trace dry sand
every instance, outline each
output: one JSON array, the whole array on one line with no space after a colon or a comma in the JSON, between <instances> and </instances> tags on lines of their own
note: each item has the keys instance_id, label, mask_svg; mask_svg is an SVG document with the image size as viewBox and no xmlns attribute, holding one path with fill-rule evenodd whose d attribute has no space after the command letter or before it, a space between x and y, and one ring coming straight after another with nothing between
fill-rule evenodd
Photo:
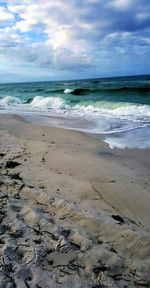
<instances>
[{"instance_id":1,"label":"dry sand","mask_svg":"<svg viewBox=\"0 0 150 288\"><path fill-rule=\"evenodd\" d=\"M150 287L150 211L149 207L150 199L150 150L111 150L103 143L84 134L60 129L35 126L16 116L0 115L0 288L50 288L61 287L66 288L73 287L77 288L138 287Z\"/></svg>"}]
</instances>

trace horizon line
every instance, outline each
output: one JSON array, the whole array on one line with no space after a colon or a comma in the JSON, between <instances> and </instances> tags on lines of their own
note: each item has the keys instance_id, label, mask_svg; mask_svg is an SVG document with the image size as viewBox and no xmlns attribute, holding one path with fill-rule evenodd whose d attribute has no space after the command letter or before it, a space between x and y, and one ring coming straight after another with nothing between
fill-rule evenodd
<instances>
[{"instance_id":1,"label":"horizon line","mask_svg":"<svg viewBox=\"0 0 150 288\"><path fill-rule=\"evenodd\" d=\"M20 84L37 83L54 82L63 82L68 81L66 82L76 81L93 80L101 80L106 79L119 78L136 77L148 77L146 76L150 77L150 74L133 74L135 75L131 74L133 75L129 75L113 76L106 76L100 77L84 78L70 79L50 80L41 80L25 81L27 80L23 81L5 82L0 82L0 85L11 84Z\"/></svg>"}]
</instances>

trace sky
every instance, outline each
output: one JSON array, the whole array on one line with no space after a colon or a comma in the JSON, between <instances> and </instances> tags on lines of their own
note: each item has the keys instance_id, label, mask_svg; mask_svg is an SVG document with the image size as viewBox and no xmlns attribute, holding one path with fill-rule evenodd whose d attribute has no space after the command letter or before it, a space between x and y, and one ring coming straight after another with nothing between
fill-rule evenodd
<instances>
[{"instance_id":1,"label":"sky","mask_svg":"<svg viewBox=\"0 0 150 288\"><path fill-rule=\"evenodd\" d=\"M9 82L55 80L78 79L130 75L150 74L150 0L35 0L0 0L0 82Z\"/></svg>"}]
</instances>

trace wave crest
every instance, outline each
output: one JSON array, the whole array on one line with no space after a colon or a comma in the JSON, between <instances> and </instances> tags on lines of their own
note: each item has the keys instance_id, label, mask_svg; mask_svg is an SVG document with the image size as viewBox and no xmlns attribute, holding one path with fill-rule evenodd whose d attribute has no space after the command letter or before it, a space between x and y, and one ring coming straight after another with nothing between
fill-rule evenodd
<instances>
[{"instance_id":1,"label":"wave crest","mask_svg":"<svg viewBox=\"0 0 150 288\"><path fill-rule=\"evenodd\" d=\"M121 93L119 92L128 93L141 93L139 94L145 93L149 96L150 91L150 87L149 86L129 87L131 86L116 87L111 86L113 87L100 86L102 87L97 87L83 88L81 87L73 89L68 89L68 88L64 90L65 95L66 94L81 95L89 95L90 93L95 94L100 93L108 93L113 95L115 93Z\"/></svg>"},{"instance_id":2,"label":"wave crest","mask_svg":"<svg viewBox=\"0 0 150 288\"><path fill-rule=\"evenodd\" d=\"M69 94L73 92L75 90L73 89L66 88L64 91L64 94Z\"/></svg>"},{"instance_id":3,"label":"wave crest","mask_svg":"<svg viewBox=\"0 0 150 288\"><path fill-rule=\"evenodd\" d=\"M91 113L91 114L108 115L118 117L131 116L135 118L144 117L150 117L150 107L147 105L136 105L132 104L112 109L108 109L103 107L98 107L91 105L86 106L84 105L80 106L82 105L77 104L74 108L80 112L84 114Z\"/></svg>"},{"instance_id":4,"label":"wave crest","mask_svg":"<svg viewBox=\"0 0 150 288\"><path fill-rule=\"evenodd\" d=\"M36 96L32 101L30 104L32 107L43 108L49 108L57 110L58 109L62 109L67 107L67 106L64 100L58 97L57 98L53 97L45 97L47 98L40 96Z\"/></svg>"},{"instance_id":5,"label":"wave crest","mask_svg":"<svg viewBox=\"0 0 150 288\"><path fill-rule=\"evenodd\" d=\"M85 95L91 91L93 90L86 88L82 88L68 89L68 88L64 90L65 95L66 94L69 94L78 95L76 96L81 95Z\"/></svg>"},{"instance_id":6,"label":"wave crest","mask_svg":"<svg viewBox=\"0 0 150 288\"><path fill-rule=\"evenodd\" d=\"M21 102L21 100L16 97L8 96L3 97L5 98L0 99L0 106L5 106L3 107L11 106L15 106L16 104L20 104Z\"/></svg>"}]
</instances>

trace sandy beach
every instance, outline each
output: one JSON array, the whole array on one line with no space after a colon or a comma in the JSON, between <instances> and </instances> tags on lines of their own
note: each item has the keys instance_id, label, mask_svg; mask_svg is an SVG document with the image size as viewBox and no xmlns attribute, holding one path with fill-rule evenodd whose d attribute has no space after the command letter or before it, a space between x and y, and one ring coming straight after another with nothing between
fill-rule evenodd
<instances>
[{"instance_id":1,"label":"sandy beach","mask_svg":"<svg viewBox=\"0 0 150 288\"><path fill-rule=\"evenodd\" d=\"M150 149L141 150L131 149L120 150L116 149L112 150L104 143L97 139L81 133L62 129L36 126L16 116L0 114L0 121L0 288L71 288L104 288L111 287L115 288L150 287L150 211L149 207L150 199Z\"/></svg>"}]
</instances>

